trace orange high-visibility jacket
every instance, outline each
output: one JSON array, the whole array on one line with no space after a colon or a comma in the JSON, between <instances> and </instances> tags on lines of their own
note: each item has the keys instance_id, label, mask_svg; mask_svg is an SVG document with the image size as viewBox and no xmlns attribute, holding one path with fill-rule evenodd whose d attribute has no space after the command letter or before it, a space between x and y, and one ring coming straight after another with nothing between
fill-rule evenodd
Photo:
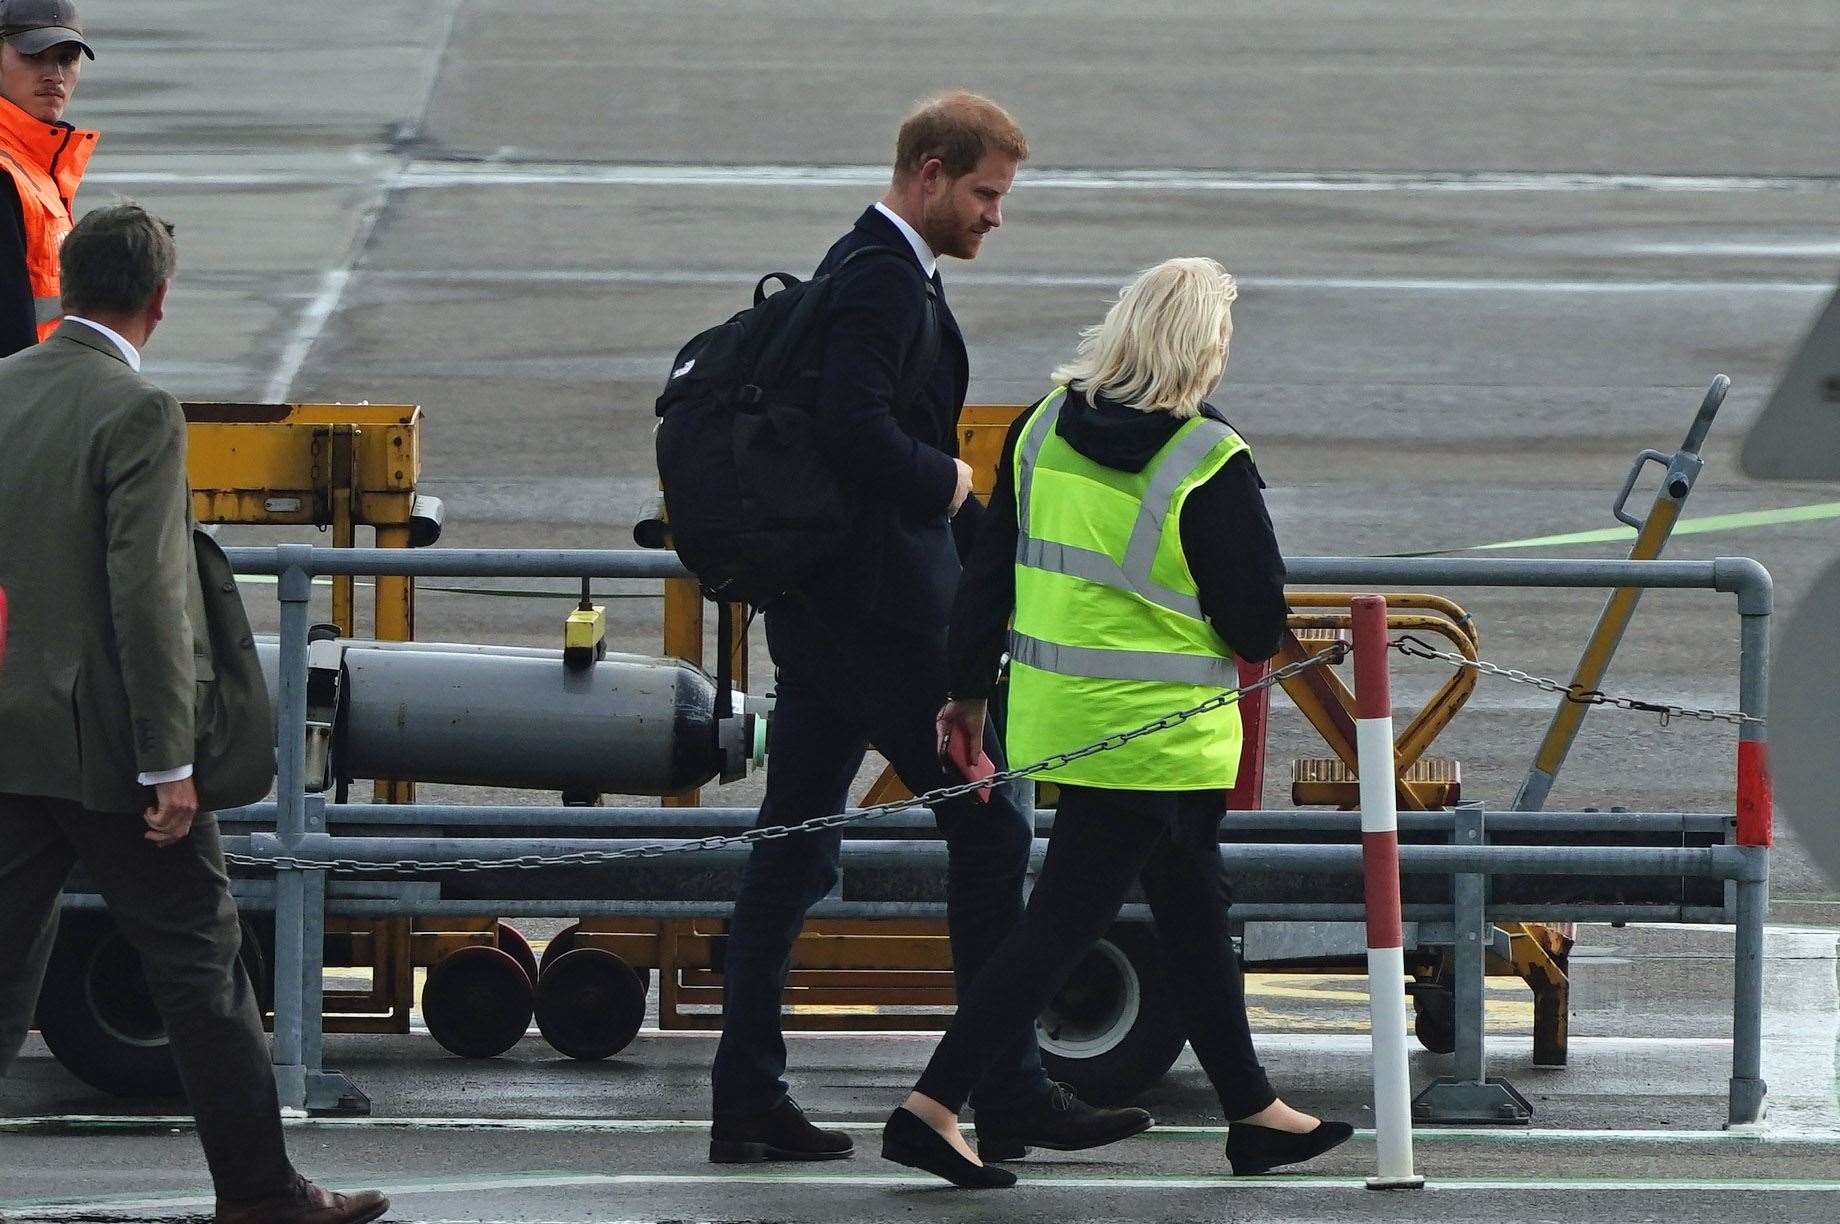
<instances>
[{"instance_id":1,"label":"orange high-visibility jacket","mask_svg":"<svg viewBox=\"0 0 1840 1224\"><path fill-rule=\"evenodd\" d=\"M50 336L62 318L58 251L73 224L72 204L83 174L96 145L98 132L80 130L62 122L47 125L0 97L0 169L11 176L21 208L27 252L26 273L34 300L37 336L41 342Z\"/></svg>"}]
</instances>

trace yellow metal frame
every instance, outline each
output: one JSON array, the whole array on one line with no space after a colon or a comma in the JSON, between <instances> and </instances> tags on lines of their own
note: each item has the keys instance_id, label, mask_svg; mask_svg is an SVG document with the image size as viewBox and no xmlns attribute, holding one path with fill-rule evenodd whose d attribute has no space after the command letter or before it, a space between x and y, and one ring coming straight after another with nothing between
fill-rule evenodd
<instances>
[{"instance_id":1,"label":"yellow metal frame","mask_svg":"<svg viewBox=\"0 0 1840 1224\"><path fill-rule=\"evenodd\" d=\"M420 466L420 408L413 405L187 403L184 408L188 426L188 466L195 518L207 524L309 524L330 530L334 547L352 547L357 525L372 527L379 547L407 547ZM380 640L414 639L414 592L411 578L381 577L375 581L374 634ZM333 580L332 619L348 637L356 632L353 579L341 575ZM408 792L381 800L408 801Z\"/></svg>"},{"instance_id":2,"label":"yellow metal frame","mask_svg":"<svg viewBox=\"0 0 1840 1224\"><path fill-rule=\"evenodd\" d=\"M253 525L313 525L329 531L334 547L354 547L358 526L373 528L378 548L409 547L416 486L421 472L421 409L413 405L187 403L183 407L187 423L187 458L195 518L202 523ZM470 920L328 919L328 966L367 966L373 975L369 989L327 991L328 1030L346 1032L408 1032L413 998L413 970L443 955L441 941L492 939L493 923ZM375 579L372 632L380 640L414 640L414 586L411 578L386 576ZM356 634L355 582L349 575L332 579L332 619L346 637ZM413 783L378 779L374 797L381 802L413 801Z\"/></svg>"}]
</instances>

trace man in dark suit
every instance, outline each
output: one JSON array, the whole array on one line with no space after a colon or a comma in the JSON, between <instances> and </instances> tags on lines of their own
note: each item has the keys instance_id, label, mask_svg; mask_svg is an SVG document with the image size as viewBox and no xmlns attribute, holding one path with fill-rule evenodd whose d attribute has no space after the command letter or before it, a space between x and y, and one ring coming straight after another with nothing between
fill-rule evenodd
<instances>
[{"instance_id":1,"label":"man in dark suit","mask_svg":"<svg viewBox=\"0 0 1840 1224\"><path fill-rule=\"evenodd\" d=\"M899 130L892 186L829 251L817 272L829 273L854 252L876 245L898 257L859 258L837 273L814 412L817 442L842 482L854 517L852 536L815 582L765 609L766 633L778 674L766 790L759 824L791 824L841 810L869 746L883 754L915 794L958 781L941 767L933 719L946 692L945 635L960 570L981 507L970 496L970 467L957 457L957 421L970 375L964 340L943 295L937 257L976 258L1028 149L1011 116L985 97L953 92L920 105ZM854 1149L847 1135L813 1126L789 1097L780 1010L790 951L808 912L839 880L839 832L831 831L757 843L750 856L726 942L724 1031L713 1067L713 1162L847 1158ZM983 804L969 795L934 809L948 848L948 924L957 980L965 987L1019 917L1033 822L1006 785ZM1033 1031L1021 1030L972 1098L984 1158L1014 1159L1030 1144L1072 1150L1110 1142L1150 1126L1142 1110L1096 1110L1045 1077ZM928 310L936 311L938 347L929 344ZM1001 758L994 731L985 744L993 761Z\"/></svg>"},{"instance_id":2,"label":"man in dark suit","mask_svg":"<svg viewBox=\"0 0 1840 1224\"><path fill-rule=\"evenodd\" d=\"M59 893L73 868L81 863L139 957L165 1024L217 1193L218 1224L361 1224L388 1210L381 1194L330 1194L298 1176L286 1153L269 1050L252 986L239 963L240 931L212 811L260 799L274 778L271 715L243 609L223 554L191 521L183 414L174 398L139 375L140 350L160 321L176 260L170 227L132 203L89 212L61 246L63 322L47 342L0 361L0 587L8 592L10 650L0 678L0 1075L16 1057L28 1028L56 930Z\"/></svg>"}]
</instances>

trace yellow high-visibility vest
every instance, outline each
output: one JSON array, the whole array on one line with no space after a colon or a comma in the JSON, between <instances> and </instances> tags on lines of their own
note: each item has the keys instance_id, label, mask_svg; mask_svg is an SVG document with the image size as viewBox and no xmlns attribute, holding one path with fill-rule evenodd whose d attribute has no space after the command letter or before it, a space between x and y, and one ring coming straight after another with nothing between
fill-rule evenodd
<instances>
[{"instance_id":1,"label":"yellow high-visibility vest","mask_svg":"<svg viewBox=\"0 0 1840 1224\"><path fill-rule=\"evenodd\" d=\"M1144 724L1239 684L1231 650L1204 619L1180 537L1180 514L1188 494L1249 446L1228 426L1204 416L1186 420L1141 472L1122 472L1088 459L1059 437L1054 425L1067 390L1059 387L1033 409L1015 448L1013 475L1017 499L1016 604L1010 641L1011 671L1006 743L1011 765L1027 764ZM1231 704L1178 725L1043 773L1042 780L1108 789L1187 790L1232 787L1237 777L1243 735L1237 705Z\"/></svg>"}]
</instances>

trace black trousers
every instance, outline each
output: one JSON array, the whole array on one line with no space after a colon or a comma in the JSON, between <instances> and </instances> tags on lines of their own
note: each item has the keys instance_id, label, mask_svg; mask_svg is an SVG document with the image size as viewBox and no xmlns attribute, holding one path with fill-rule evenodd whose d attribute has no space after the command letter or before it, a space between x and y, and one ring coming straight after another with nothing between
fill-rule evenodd
<instances>
[{"instance_id":1,"label":"black trousers","mask_svg":"<svg viewBox=\"0 0 1840 1224\"><path fill-rule=\"evenodd\" d=\"M136 948L166 1029L218 1196L229 1199L258 1199L287 1193L294 1175L285 1150L270 1049L251 984L239 961L241 933L214 817L200 813L188 838L164 849L145 839L146 826L139 815L96 813L68 800L0 795L0 1078L16 1058L31 1021L56 932L59 894L77 862L89 872L124 937Z\"/></svg>"},{"instance_id":2,"label":"black trousers","mask_svg":"<svg viewBox=\"0 0 1840 1224\"><path fill-rule=\"evenodd\" d=\"M885 756L916 795L952 782L937 763L934 718L945 697L943 630L932 638L860 627L851 618L800 605L769 608L765 628L777 671L777 702L770 730L768 781L758 825L791 824L842 810L869 745ZM712 1070L714 1112L721 1117L771 1110L788 1094L781 1008L791 950L809 910L839 882L840 832L832 831L757 843L746 866L725 947L723 1032ZM1009 787L1001 787L986 805L969 796L941 805L933 814L948 846L948 927L958 989L963 994L1022 914L1022 891L1034 830ZM976 1098L985 1108L1019 1107L1049 1092L1030 1013L992 1032ZM993 761L1001 758L994 731L985 742Z\"/></svg>"},{"instance_id":3,"label":"black trousers","mask_svg":"<svg viewBox=\"0 0 1840 1224\"><path fill-rule=\"evenodd\" d=\"M1133 880L1140 878L1153 915L1164 968L1175 989L1187 1035L1230 1121L1257 1113L1277 1099L1255 1054L1246 1010L1242 975L1229 939L1227 915L1230 892L1216 843L1224 803L1220 792L1115 791L1064 786L1046 858L1023 919L987 963L925 1069L916 1089L956 1112L963 1108L971 1087L1021 1019L1035 1017L1118 916Z\"/></svg>"}]
</instances>

